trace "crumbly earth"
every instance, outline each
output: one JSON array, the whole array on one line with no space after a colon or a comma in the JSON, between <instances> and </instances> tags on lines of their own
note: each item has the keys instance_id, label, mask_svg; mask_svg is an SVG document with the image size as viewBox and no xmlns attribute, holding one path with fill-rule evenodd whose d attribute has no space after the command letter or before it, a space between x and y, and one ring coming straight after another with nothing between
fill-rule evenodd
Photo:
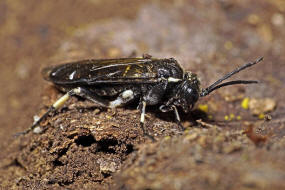
<instances>
[{"instance_id":1,"label":"crumbly earth","mask_svg":"<svg viewBox=\"0 0 285 190\"><path fill-rule=\"evenodd\" d=\"M285 107L284 100L285 88L284 65L285 39L285 5L282 0L238 1L170 1L141 1L137 0L107 1L41 1L31 0L27 1L0 1L0 90L0 188L5 189L284 189L285 171ZM200 100L192 112L186 114L181 112L182 123L186 130L180 131L174 121L173 113L160 113L156 106L147 108L146 127L156 141L152 141L143 135L139 125L140 114L136 104L114 110L108 109L100 109L90 102L81 98L73 97L59 110L41 123L42 133L29 133L14 139L13 134L24 130L33 122L31 117L42 115L53 102L63 95L50 84L45 83L40 74L41 68L53 64L89 58L108 58L127 57L135 54L139 56L143 53L148 53L156 57L175 57L184 68L197 73L201 80L201 85L205 87L237 66L264 56L264 61L245 71L238 74L235 79L255 79L260 81L258 85L226 87Z\"/></svg>"}]
</instances>

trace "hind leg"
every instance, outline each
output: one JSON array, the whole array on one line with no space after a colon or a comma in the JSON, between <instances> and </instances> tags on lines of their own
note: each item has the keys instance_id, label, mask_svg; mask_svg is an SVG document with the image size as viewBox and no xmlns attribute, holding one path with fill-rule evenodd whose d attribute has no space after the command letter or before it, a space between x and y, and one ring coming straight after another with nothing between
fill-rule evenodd
<instances>
[{"instance_id":1,"label":"hind leg","mask_svg":"<svg viewBox=\"0 0 285 190\"><path fill-rule=\"evenodd\" d=\"M76 95L89 100L102 107L110 108L114 108L124 104L130 101L134 98L134 93L130 90L125 91L120 94L117 99L113 101L109 101L104 99L97 95L84 88L80 87L78 87L69 91L55 102L52 106L50 106L46 113L43 114L31 127L24 131L16 134L16 136L26 134L31 131L37 126L38 126L40 122L44 120L49 114L57 110L64 105L65 102L72 96Z\"/></svg>"}]
</instances>

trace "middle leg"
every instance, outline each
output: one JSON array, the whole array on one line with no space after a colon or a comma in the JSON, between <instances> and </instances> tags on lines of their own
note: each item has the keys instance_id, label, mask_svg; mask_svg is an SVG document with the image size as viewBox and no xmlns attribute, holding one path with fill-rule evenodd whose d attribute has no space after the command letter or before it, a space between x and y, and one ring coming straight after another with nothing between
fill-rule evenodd
<instances>
[{"instance_id":1,"label":"middle leg","mask_svg":"<svg viewBox=\"0 0 285 190\"><path fill-rule=\"evenodd\" d=\"M140 126L143 132L143 134L149 138L154 142L155 142L155 140L153 136L151 136L145 128L144 124L145 122L145 113L146 103L143 99L140 103L139 108L141 113L140 122Z\"/></svg>"}]
</instances>

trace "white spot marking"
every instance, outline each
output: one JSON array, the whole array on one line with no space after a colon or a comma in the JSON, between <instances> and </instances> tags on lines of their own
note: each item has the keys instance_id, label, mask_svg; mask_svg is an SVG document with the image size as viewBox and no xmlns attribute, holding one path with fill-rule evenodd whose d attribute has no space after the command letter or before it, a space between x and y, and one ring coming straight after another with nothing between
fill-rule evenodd
<instances>
[{"instance_id":1,"label":"white spot marking","mask_svg":"<svg viewBox=\"0 0 285 190\"><path fill-rule=\"evenodd\" d=\"M73 79L76 72L77 71L73 71L69 76L69 79L72 80Z\"/></svg>"},{"instance_id":2,"label":"white spot marking","mask_svg":"<svg viewBox=\"0 0 285 190\"><path fill-rule=\"evenodd\" d=\"M57 109L61 107L69 98L69 94L67 92L66 94L56 101L53 105L54 108Z\"/></svg>"},{"instance_id":3,"label":"white spot marking","mask_svg":"<svg viewBox=\"0 0 285 190\"><path fill-rule=\"evenodd\" d=\"M134 98L134 94L132 90L128 90L124 91L120 96L118 96L116 100L112 101L109 103L109 107L114 108L119 106L123 104L123 103L127 103L128 101L133 99Z\"/></svg>"},{"instance_id":4,"label":"white spot marking","mask_svg":"<svg viewBox=\"0 0 285 190\"><path fill-rule=\"evenodd\" d=\"M42 132L44 130L40 127L38 126L33 129L33 133L34 133L38 134ZM33 118L34 120L33 124L34 124L41 118L37 115L36 114Z\"/></svg>"},{"instance_id":5,"label":"white spot marking","mask_svg":"<svg viewBox=\"0 0 285 190\"><path fill-rule=\"evenodd\" d=\"M39 127L37 127L33 129L33 133L38 134L39 134L44 130L42 128L38 126Z\"/></svg>"},{"instance_id":6,"label":"white spot marking","mask_svg":"<svg viewBox=\"0 0 285 190\"><path fill-rule=\"evenodd\" d=\"M140 122L143 123L144 123L144 121L145 117L143 113L142 112Z\"/></svg>"},{"instance_id":7,"label":"white spot marking","mask_svg":"<svg viewBox=\"0 0 285 190\"><path fill-rule=\"evenodd\" d=\"M81 92L81 88L79 87L77 88L76 88L73 90L75 94L80 94Z\"/></svg>"},{"instance_id":8,"label":"white spot marking","mask_svg":"<svg viewBox=\"0 0 285 190\"><path fill-rule=\"evenodd\" d=\"M145 112L146 102L143 101L142 103L143 103L142 111L140 121L142 123L144 123L145 117Z\"/></svg>"},{"instance_id":9,"label":"white spot marking","mask_svg":"<svg viewBox=\"0 0 285 190\"><path fill-rule=\"evenodd\" d=\"M119 98L115 100L110 102L109 106L110 108L114 108L120 106L123 102L124 101L120 98Z\"/></svg>"},{"instance_id":10,"label":"white spot marking","mask_svg":"<svg viewBox=\"0 0 285 190\"><path fill-rule=\"evenodd\" d=\"M133 98L133 91L131 90L127 90L122 93L122 98L125 99Z\"/></svg>"},{"instance_id":11,"label":"white spot marking","mask_svg":"<svg viewBox=\"0 0 285 190\"><path fill-rule=\"evenodd\" d=\"M181 79L170 77L168 78L168 82L177 82L181 81Z\"/></svg>"},{"instance_id":12,"label":"white spot marking","mask_svg":"<svg viewBox=\"0 0 285 190\"><path fill-rule=\"evenodd\" d=\"M177 109L175 106L172 106L174 110L175 114L177 120L180 121L180 117Z\"/></svg>"},{"instance_id":13,"label":"white spot marking","mask_svg":"<svg viewBox=\"0 0 285 190\"><path fill-rule=\"evenodd\" d=\"M33 118L34 122L33 123L34 125L37 121L38 123L38 120L41 118L37 115L34 115Z\"/></svg>"}]
</instances>

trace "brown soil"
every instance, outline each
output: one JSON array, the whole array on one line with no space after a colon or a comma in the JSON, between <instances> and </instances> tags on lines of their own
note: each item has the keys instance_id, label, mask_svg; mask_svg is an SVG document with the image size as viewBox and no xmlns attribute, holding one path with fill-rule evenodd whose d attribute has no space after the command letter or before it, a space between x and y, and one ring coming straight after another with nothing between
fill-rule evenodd
<instances>
[{"instance_id":1,"label":"brown soil","mask_svg":"<svg viewBox=\"0 0 285 190\"><path fill-rule=\"evenodd\" d=\"M280 189L285 188L285 121L284 86L285 56L285 5L282 0L238 1L194 1L190 3L186 1L145 1L123 0L119 2L114 0L106 1L40 1L31 0L27 1L1 1L0 6L0 84L1 88L0 99L0 151L0 187L4 189ZM246 71L240 73L234 79L255 79L261 81L258 85L226 87L200 100L192 113L181 115L186 131L180 132L171 113L160 113L156 107L147 108L146 127L150 133L158 141L154 142L144 136L138 125L140 114L135 104L115 110L100 110L88 101L74 97L67 102L64 107L41 123L45 130L40 134L31 133L14 139L13 134L24 130L31 124L33 115L42 115L53 102L63 94L44 82L40 74L41 68L53 64L89 58L108 58L127 57L134 52L138 55L149 53L155 57L175 57L186 70L191 70L199 75L203 88L237 66L264 55L264 61ZM241 105L247 97L255 103L248 109ZM258 102L266 102L266 106L259 106Z\"/></svg>"}]
</instances>

